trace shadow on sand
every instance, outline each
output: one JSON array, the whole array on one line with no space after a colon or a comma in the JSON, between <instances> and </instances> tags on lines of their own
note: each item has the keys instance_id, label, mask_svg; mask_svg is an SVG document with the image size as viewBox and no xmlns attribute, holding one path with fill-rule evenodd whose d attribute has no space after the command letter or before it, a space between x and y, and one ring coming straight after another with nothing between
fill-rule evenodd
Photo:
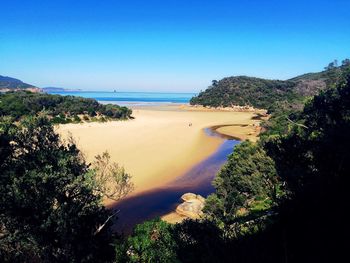
<instances>
[{"instance_id":1,"label":"shadow on sand","mask_svg":"<svg viewBox=\"0 0 350 263\"><path fill-rule=\"evenodd\" d=\"M240 142L229 137L223 137L213 129L208 128L204 130L208 136L219 136L225 140L216 152L206 159L198 164L188 171L182 176L169 183L166 187L158 188L148 191L139 194L125 199L110 208L119 209L118 219L113 229L118 232L130 233L133 227L137 224L142 222L173 211L180 202L180 198L184 193L191 192L201 195L205 197L215 191L211 183L216 174L227 160L227 156L233 151L234 146Z\"/></svg>"}]
</instances>

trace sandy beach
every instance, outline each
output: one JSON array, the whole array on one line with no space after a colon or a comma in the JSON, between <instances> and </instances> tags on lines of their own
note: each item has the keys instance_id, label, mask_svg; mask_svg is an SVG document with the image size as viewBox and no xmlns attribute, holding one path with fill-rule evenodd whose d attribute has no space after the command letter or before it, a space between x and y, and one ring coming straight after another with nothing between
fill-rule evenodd
<instances>
[{"instance_id":1,"label":"sandy beach","mask_svg":"<svg viewBox=\"0 0 350 263\"><path fill-rule=\"evenodd\" d=\"M164 107L133 108L133 115L135 119L126 121L114 121L103 123L89 123L60 125L57 130L65 139L70 132L78 145L86 157L87 161L91 162L96 155L106 151L110 153L112 160L125 167L126 171L131 174L135 187L134 194L161 186L181 175L186 171L215 152L224 140L206 135L203 129L209 127L220 125L234 125L221 127L217 131L243 139L254 139L259 131L257 127L258 121L252 119L254 112L232 112L192 110L182 108L178 106Z\"/></svg>"}]
</instances>

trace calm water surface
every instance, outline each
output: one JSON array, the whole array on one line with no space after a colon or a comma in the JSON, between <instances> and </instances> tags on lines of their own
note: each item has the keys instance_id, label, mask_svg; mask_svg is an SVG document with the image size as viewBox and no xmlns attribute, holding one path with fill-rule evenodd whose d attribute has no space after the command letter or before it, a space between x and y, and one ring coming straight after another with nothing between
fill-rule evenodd
<instances>
[{"instance_id":1,"label":"calm water surface","mask_svg":"<svg viewBox=\"0 0 350 263\"><path fill-rule=\"evenodd\" d=\"M175 93L153 92L100 92L78 91L65 91L61 92L48 92L52 94L78 96L86 98L92 98L97 100L103 103L115 103L120 105L129 106L152 105L175 103L180 104L188 103L192 97L196 95L195 93Z\"/></svg>"}]
</instances>

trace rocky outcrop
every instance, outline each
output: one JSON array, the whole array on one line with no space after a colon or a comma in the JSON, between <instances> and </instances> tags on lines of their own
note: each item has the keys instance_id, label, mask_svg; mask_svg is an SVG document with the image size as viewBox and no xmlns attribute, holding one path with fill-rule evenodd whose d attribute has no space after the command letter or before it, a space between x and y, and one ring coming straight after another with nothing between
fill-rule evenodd
<instances>
[{"instance_id":1,"label":"rocky outcrop","mask_svg":"<svg viewBox=\"0 0 350 263\"><path fill-rule=\"evenodd\" d=\"M181 198L184 202L181 204L177 206L176 211L177 214L193 219L197 219L201 217L203 213L202 211L204 207L205 199L204 197L191 193L185 193Z\"/></svg>"},{"instance_id":2,"label":"rocky outcrop","mask_svg":"<svg viewBox=\"0 0 350 263\"><path fill-rule=\"evenodd\" d=\"M166 215L162 216L162 219L168 222L169 223L178 223L184 220L189 218L192 219L199 219L203 214L202 210L203 210L205 202L205 198L200 195L198 195L191 193L187 193L183 195L182 194L181 198L183 202L182 204L178 205L175 212L172 212Z\"/></svg>"}]
</instances>

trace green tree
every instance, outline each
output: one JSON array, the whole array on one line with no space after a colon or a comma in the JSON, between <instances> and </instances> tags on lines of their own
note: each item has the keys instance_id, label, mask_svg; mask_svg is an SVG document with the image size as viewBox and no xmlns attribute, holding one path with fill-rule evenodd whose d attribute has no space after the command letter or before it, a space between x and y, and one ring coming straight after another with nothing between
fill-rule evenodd
<instances>
[{"instance_id":1,"label":"green tree","mask_svg":"<svg viewBox=\"0 0 350 263\"><path fill-rule=\"evenodd\" d=\"M246 214L245 210L249 210L262 201L268 204L275 200L278 188L278 180L273 160L269 158L261 146L248 141L246 141L235 147L234 153L228 157L228 161L217 175L213 182L216 192L208 197L204 211L208 216L227 226L233 224L242 214Z\"/></svg>"},{"instance_id":2,"label":"green tree","mask_svg":"<svg viewBox=\"0 0 350 263\"><path fill-rule=\"evenodd\" d=\"M340 261L348 254L343 241L349 237L345 230L348 226L347 213L346 208L350 201L348 192L350 168L350 141L348 137L350 133L350 73L342 76L341 81L336 88L331 88L314 97L305 107L294 127L289 133L284 136L276 137L266 142L265 147L268 153L275 161L278 174L285 183L289 191L286 199L279 208L281 225L279 231L283 232L286 258L291 259L295 262L306 261Z\"/></svg>"},{"instance_id":3,"label":"green tree","mask_svg":"<svg viewBox=\"0 0 350 263\"><path fill-rule=\"evenodd\" d=\"M169 224L159 219L154 219L156 220L147 221L142 224L137 225L134 230L133 235L128 238L127 243L127 252L129 256L129 261L132 262L178 262L176 258L176 244L173 237L172 232L172 226Z\"/></svg>"},{"instance_id":4,"label":"green tree","mask_svg":"<svg viewBox=\"0 0 350 263\"><path fill-rule=\"evenodd\" d=\"M174 226L173 235L176 245L176 254L180 262L225 262L225 252L227 248L222 230L213 221L205 220L196 221L187 219L182 222L177 224Z\"/></svg>"},{"instance_id":5,"label":"green tree","mask_svg":"<svg viewBox=\"0 0 350 263\"><path fill-rule=\"evenodd\" d=\"M345 67L346 67L350 66L350 59L344 59L342 62L342 66Z\"/></svg>"},{"instance_id":6,"label":"green tree","mask_svg":"<svg viewBox=\"0 0 350 263\"><path fill-rule=\"evenodd\" d=\"M342 78L344 81L335 88L329 89L314 97L305 107L298 120L295 124L294 129L285 136L275 138L266 143L265 147L276 162L279 174L287 183L292 192L304 191L304 187L310 185L314 187L313 183L331 180L332 182L335 177L346 174L349 168L348 155L349 144L348 135L350 131L350 107L350 74Z\"/></svg>"},{"instance_id":7,"label":"green tree","mask_svg":"<svg viewBox=\"0 0 350 263\"><path fill-rule=\"evenodd\" d=\"M113 237L109 230L111 213L101 203L102 195L96 193L94 180L95 174L90 171L81 154L74 143L63 144L46 117L30 117L17 124L13 123L11 119L6 118L1 120L0 125L0 261L5 262L105 262L114 258L114 249L112 245Z\"/></svg>"},{"instance_id":8,"label":"green tree","mask_svg":"<svg viewBox=\"0 0 350 263\"><path fill-rule=\"evenodd\" d=\"M333 60L335 61L329 63L327 67L325 67L325 70L331 70L335 69L338 65L338 61L337 60Z\"/></svg>"},{"instance_id":9,"label":"green tree","mask_svg":"<svg viewBox=\"0 0 350 263\"><path fill-rule=\"evenodd\" d=\"M131 118L132 111L126 107L122 107L110 104L104 105L100 104L96 100L72 96L64 96L38 93L34 93L27 91L17 91L15 92L9 92L0 94L0 116L11 116L18 120L19 120L23 117L31 115L36 115L44 111L49 116L53 123L81 122L81 118L77 115L82 115L86 116L87 114L91 117L97 116L106 117L109 119L127 119Z\"/></svg>"}]
</instances>

